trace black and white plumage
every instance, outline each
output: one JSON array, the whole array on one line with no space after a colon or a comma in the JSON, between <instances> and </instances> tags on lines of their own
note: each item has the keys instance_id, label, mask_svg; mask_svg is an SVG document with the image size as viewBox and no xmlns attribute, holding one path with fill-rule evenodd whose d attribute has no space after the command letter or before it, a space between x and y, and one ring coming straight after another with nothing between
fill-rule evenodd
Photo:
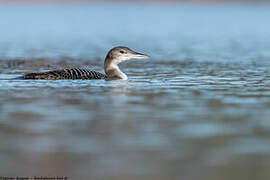
<instances>
[{"instance_id":1,"label":"black and white plumage","mask_svg":"<svg viewBox=\"0 0 270 180\"><path fill-rule=\"evenodd\" d=\"M104 64L104 70L106 74L105 76L104 74L94 71L85 69L73 68L68 69L56 70L45 72L29 73L19 77L15 78L16 79L38 79L49 80L70 79L85 79L83 80L101 79L110 80L121 79L125 80L129 78L119 69L118 63L119 64L120 63L134 58L135 59L148 58L149 56L139 53L135 52L127 47L120 46L118 47L112 48L108 53L105 59Z\"/></svg>"},{"instance_id":2,"label":"black and white plumage","mask_svg":"<svg viewBox=\"0 0 270 180\"><path fill-rule=\"evenodd\" d=\"M42 72L25 74L25 75L20 78L23 79L41 79L50 80L69 79L81 79L85 80L100 79L106 79L106 75L103 74L95 71L84 69L74 68L70 68L72 69L53 70L55 71Z\"/></svg>"}]
</instances>

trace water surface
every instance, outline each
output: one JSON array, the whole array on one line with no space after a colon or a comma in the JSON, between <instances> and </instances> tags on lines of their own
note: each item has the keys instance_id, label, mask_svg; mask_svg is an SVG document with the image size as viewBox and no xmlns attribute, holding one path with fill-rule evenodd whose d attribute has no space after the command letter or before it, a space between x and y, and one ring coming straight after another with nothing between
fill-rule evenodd
<instances>
[{"instance_id":1,"label":"water surface","mask_svg":"<svg viewBox=\"0 0 270 180\"><path fill-rule=\"evenodd\" d=\"M270 6L237 6L157 5L153 6L131 5L88 5L61 5L31 6L4 5L0 7L0 133L0 173L7 176L22 175L67 176L71 179L203 179L211 180L222 179L269 179L270 157L270 118L270 67L269 62L270 26L266 20L270 18ZM120 66L129 77L129 81L111 81L95 80L91 81L73 80L46 81L42 80L12 80L10 79L27 72L47 70L70 67L86 67L102 72L103 60L107 50L116 45L126 45L137 51L151 55L150 60L134 60Z\"/></svg>"}]
</instances>

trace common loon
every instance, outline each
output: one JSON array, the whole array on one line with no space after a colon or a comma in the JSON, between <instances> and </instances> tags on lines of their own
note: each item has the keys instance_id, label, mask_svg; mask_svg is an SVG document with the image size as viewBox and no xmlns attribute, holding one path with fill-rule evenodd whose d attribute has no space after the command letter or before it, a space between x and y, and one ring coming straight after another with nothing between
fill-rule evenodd
<instances>
[{"instance_id":1,"label":"common loon","mask_svg":"<svg viewBox=\"0 0 270 180\"><path fill-rule=\"evenodd\" d=\"M119 68L118 64L125 61L132 59L150 58L148 57L150 56L136 52L128 48L128 47L119 46L111 49L108 53L105 59L104 64L104 70L106 74L107 75L94 71L85 69L73 68L68 69L56 70L45 72L29 73L19 77L15 78L16 79L40 79L49 80L70 79L86 79L84 80L99 79L112 80L121 79L126 80L128 79L127 75L122 72Z\"/></svg>"}]
</instances>

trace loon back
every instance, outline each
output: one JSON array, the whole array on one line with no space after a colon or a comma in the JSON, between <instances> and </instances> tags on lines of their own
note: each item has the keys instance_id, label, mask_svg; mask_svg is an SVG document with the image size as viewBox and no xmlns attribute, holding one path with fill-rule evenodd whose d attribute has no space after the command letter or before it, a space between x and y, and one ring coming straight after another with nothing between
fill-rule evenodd
<instances>
[{"instance_id":1,"label":"loon back","mask_svg":"<svg viewBox=\"0 0 270 180\"><path fill-rule=\"evenodd\" d=\"M97 79L106 79L106 75L103 74L95 71L85 69L71 68L72 69L67 69L57 70L45 72L31 73L25 74L25 75L18 78L19 79L40 79L49 80L68 79L82 79L86 80Z\"/></svg>"}]
</instances>

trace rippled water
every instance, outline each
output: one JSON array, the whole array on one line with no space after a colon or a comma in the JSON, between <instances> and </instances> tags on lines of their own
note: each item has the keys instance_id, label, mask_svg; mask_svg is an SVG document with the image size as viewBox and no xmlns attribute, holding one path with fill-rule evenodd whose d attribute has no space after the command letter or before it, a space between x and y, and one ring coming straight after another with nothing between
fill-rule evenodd
<instances>
[{"instance_id":1,"label":"rippled water","mask_svg":"<svg viewBox=\"0 0 270 180\"><path fill-rule=\"evenodd\" d=\"M40 175L49 176L58 175L67 176L71 179L165 179L269 179L270 157L270 66L269 62L270 26L266 21L270 18L270 7L234 6L181 6L103 5L27 6L3 5L0 9L0 58L0 173L7 176L22 175L27 176ZM102 72L103 58L110 47L120 44L128 46L140 52L148 54L152 57L148 60L133 60L120 66L129 77L128 81L106 81L100 80L86 81L80 80L38 81L10 79L27 72L69 67L86 67Z\"/></svg>"}]
</instances>

